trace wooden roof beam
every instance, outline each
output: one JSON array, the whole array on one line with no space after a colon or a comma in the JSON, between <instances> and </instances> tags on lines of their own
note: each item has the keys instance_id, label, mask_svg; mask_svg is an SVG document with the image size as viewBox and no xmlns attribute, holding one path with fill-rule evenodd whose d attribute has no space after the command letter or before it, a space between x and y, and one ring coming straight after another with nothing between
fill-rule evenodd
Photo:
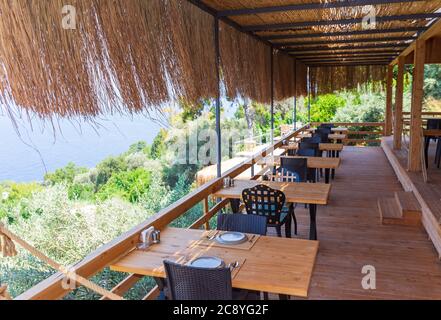
<instances>
[{"instance_id":1,"label":"wooden roof beam","mask_svg":"<svg viewBox=\"0 0 441 320\"><path fill-rule=\"evenodd\" d=\"M371 54L360 54L356 55L352 54L346 54L342 55L334 54L331 54L327 55L312 55L300 57L296 57L300 60L322 59L342 58L361 57L366 57L366 58L370 57L374 58L379 57L389 57L394 58L399 55L397 54L377 54L379 55Z\"/></svg>"},{"instance_id":2,"label":"wooden roof beam","mask_svg":"<svg viewBox=\"0 0 441 320\"><path fill-rule=\"evenodd\" d=\"M244 26L243 30L250 32L265 31L285 29L289 29L301 27L323 26L338 25L346 25L351 24L362 23L363 19L362 17L358 18L354 18L333 20L323 20L307 21L290 23L270 24L252 25ZM441 13L425 13L421 14L394 15L388 16L376 16L376 22L404 21L407 20L426 20L439 18L441 17Z\"/></svg>"},{"instance_id":3,"label":"wooden roof beam","mask_svg":"<svg viewBox=\"0 0 441 320\"><path fill-rule=\"evenodd\" d=\"M431 27L418 38L418 40L422 40L426 41L433 37L440 36L441 36L441 19L434 23L433 23ZM400 55L400 57L406 57L411 54L415 50L416 44L414 41L410 46L405 49ZM393 61L392 60L391 65L396 65L398 62L398 57Z\"/></svg>"},{"instance_id":4,"label":"wooden roof beam","mask_svg":"<svg viewBox=\"0 0 441 320\"><path fill-rule=\"evenodd\" d=\"M357 61L364 60L362 61L370 60L368 61L379 60L383 61L387 60L392 61L394 57L388 56L369 57L365 57L361 56L360 57L356 57L350 58L346 57L338 58L340 57L325 58L321 58L303 59L299 60L305 63L308 62L320 62L339 61Z\"/></svg>"},{"instance_id":5,"label":"wooden roof beam","mask_svg":"<svg viewBox=\"0 0 441 320\"><path fill-rule=\"evenodd\" d=\"M320 41L298 42L275 43L274 44L275 47L300 46L309 45L332 44L345 44L356 43L379 42L404 42L414 40L417 38L413 37L384 37L382 38L374 38L350 39L326 41Z\"/></svg>"},{"instance_id":6,"label":"wooden roof beam","mask_svg":"<svg viewBox=\"0 0 441 320\"><path fill-rule=\"evenodd\" d=\"M414 1L410 0L387 0L389 1L381 0L349 0L345 1L337 1L325 3L313 3L299 4L279 6L275 6L256 8L249 8L228 10L220 11L218 14L219 17L237 16L244 15L262 14L289 11L312 10L352 7L357 6L378 5L396 3L406 3L411 2L422 1L424 0L418 0Z\"/></svg>"},{"instance_id":7,"label":"wooden roof beam","mask_svg":"<svg viewBox=\"0 0 441 320\"><path fill-rule=\"evenodd\" d=\"M358 63L352 63L346 64L346 63L326 64L307 64L307 66L312 68L317 67L347 67L366 66L386 66L389 64L386 60L385 62L378 62Z\"/></svg>"},{"instance_id":8,"label":"wooden roof beam","mask_svg":"<svg viewBox=\"0 0 441 320\"><path fill-rule=\"evenodd\" d=\"M380 50L378 51L351 51L329 52L318 52L320 53L312 52L299 52L294 54L297 58L301 58L310 56L317 57L323 56L342 55L354 55L373 54L371 55L380 54L389 54L398 56L399 55L401 51L397 50Z\"/></svg>"},{"instance_id":9,"label":"wooden roof beam","mask_svg":"<svg viewBox=\"0 0 441 320\"><path fill-rule=\"evenodd\" d=\"M351 46L329 47L321 47L295 48L291 48L290 47L289 52L294 54L294 56L296 52L308 52L327 51L348 50L370 49L375 49L382 48L380 49L395 48L406 48L407 44L380 44L382 45L378 45L356 46L358 47Z\"/></svg>"},{"instance_id":10,"label":"wooden roof beam","mask_svg":"<svg viewBox=\"0 0 441 320\"><path fill-rule=\"evenodd\" d=\"M362 35L386 34L391 33L403 33L418 32L422 32L426 31L429 27L408 27L406 28L377 29L361 30L338 32L327 32L296 34L288 34L270 35L266 36L262 35L259 35L262 39L269 40L299 39L306 38L336 37L342 37Z\"/></svg>"}]
</instances>

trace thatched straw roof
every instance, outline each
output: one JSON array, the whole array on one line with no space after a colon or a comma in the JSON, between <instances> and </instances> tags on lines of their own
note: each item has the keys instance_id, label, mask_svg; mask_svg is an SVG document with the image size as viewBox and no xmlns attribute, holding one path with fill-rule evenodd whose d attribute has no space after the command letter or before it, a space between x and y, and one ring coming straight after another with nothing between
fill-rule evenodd
<instances>
[{"instance_id":1,"label":"thatched straw roof","mask_svg":"<svg viewBox=\"0 0 441 320\"><path fill-rule=\"evenodd\" d=\"M374 85L374 89L382 89L382 83L386 76L386 66L381 66L369 65L367 66L336 66L332 67L323 66L311 68L311 90L314 95L324 94L343 89L355 89L366 84L368 81Z\"/></svg>"},{"instance_id":2,"label":"thatched straw roof","mask_svg":"<svg viewBox=\"0 0 441 320\"><path fill-rule=\"evenodd\" d=\"M219 16L227 18L255 36L271 43L274 47L290 54L309 67L323 67L311 72L319 76L314 78L313 87L319 87L318 92L326 92L343 88L350 88L373 79L377 80L380 75L384 75L385 67L372 67L355 68L351 65L386 65L391 61L413 41L419 33L423 32L440 16L441 0L412 1L400 0L381 1L345 0L241 0L202 0L203 3L217 11ZM361 20L370 14L375 13L376 25L373 30L363 28ZM285 92L287 87L275 91ZM338 70L328 66L339 66ZM348 78L340 78L344 74ZM333 83L326 83L329 79Z\"/></svg>"},{"instance_id":3,"label":"thatched straw roof","mask_svg":"<svg viewBox=\"0 0 441 320\"><path fill-rule=\"evenodd\" d=\"M48 1L30 0L0 1L0 89L4 96L10 94L20 106L44 116L56 113L63 116L81 115L92 116L111 111L124 111L135 112L161 105L173 98L194 102L201 98L215 96L218 87L215 76L206 76L215 74L215 51L206 49L213 47L214 39L212 31L215 18L184 0L119 1L101 0L54 0ZM76 7L77 21L77 30L63 30L61 9L66 3Z\"/></svg>"},{"instance_id":4,"label":"thatched straw roof","mask_svg":"<svg viewBox=\"0 0 441 320\"><path fill-rule=\"evenodd\" d=\"M13 0L0 2L0 104L11 106L16 104L42 116L71 116L80 115L88 117L111 112L136 112L158 108L173 99L181 99L193 104L202 98L215 97L218 91L214 42L214 15L221 17L220 43L222 74L229 97L246 96L261 102L269 102L271 97L270 62L271 52L276 52L273 63L275 98L280 100L296 94L306 94L306 66L322 67L334 65L345 66L351 64L386 65L414 39L417 33L425 30L435 13L441 6L441 0L422 1L398 0L361 2L374 3L378 24L374 31L361 29L360 19L367 14L361 6L347 5L361 1L252 0L53 0ZM346 73L349 80L325 84L323 79L331 79L332 68L321 68L313 72L320 75L314 86L322 86L317 90L324 92L331 88L350 87L357 83L373 79L372 70L351 75L350 67ZM77 30L63 30L61 8L67 4L75 6L77 14Z\"/></svg>"}]
</instances>

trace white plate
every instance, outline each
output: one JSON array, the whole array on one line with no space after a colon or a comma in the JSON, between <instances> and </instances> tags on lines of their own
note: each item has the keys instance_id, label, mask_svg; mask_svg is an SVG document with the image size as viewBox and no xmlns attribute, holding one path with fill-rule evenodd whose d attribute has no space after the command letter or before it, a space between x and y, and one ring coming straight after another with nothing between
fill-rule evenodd
<instances>
[{"instance_id":1,"label":"white plate","mask_svg":"<svg viewBox=\"0 0 441 320\"><path fill-rule=\"evenodd\" d=\"M205 256L197 258L190 262L190 266L194 267L205 268L211 268L213 269L222 267L225 265L223 261L224 260L222 260L216 257Z\"/></svg>"},{"instance_id":2,"label":"white plate","mask_svg":"<svg viewBox=\"0 0 441 320\"><path fill-rule=\"evenodd\" d=\"M216 241L222 244L232 244L230 245L240 244L247 241L247 235L243 233L237 232L231 232L227 231L229 232L225 232L219 233L216 237Z\"/></svg>"}]
</instances>

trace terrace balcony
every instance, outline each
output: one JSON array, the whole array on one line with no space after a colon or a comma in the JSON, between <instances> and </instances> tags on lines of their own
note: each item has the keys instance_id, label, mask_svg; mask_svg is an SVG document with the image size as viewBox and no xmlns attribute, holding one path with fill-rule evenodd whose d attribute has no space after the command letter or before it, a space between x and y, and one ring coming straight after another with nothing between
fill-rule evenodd
<instances>
[{"instance_id":1,"label":"terrace balcony","mask_svg":"<svg viewBox=\"0 0 441 320\"><path fill-rule=\"evenodd\" d=\"M216 253L230 259L237 258L240 268L232 271L232 287L269 293L269 298L314 299L441 299L441 208L440 204L441 172L433 166L435 147L430 143L428 171L423 156L425 130L422 113L424 69L425 63L441 63L439 52L441 41L440 1L422 1L404 9L401 4L414 1L360 1L382 7L386 15L378 17L383 33L399 33L403 37L376 38L377 31L351 30L346 40L339 39L341 33L325 29L331 22L323 20L322 14L330 8L315 2L269 8L242 5L230 11L230 1L179 1L188 14L180 15L162 2L154 2L162 9L170 10L188 24L180 32L188 38L212 36L198 47L188 45L177 48L165 42L153 50L161 57L171 47L181 53L169 59L166 71L157 65L151 67L157 77L150 77L150 71L141 73L143 78L121 76L120 83L129 78L134 81L113 96L128 98L138 86L154 96L151 103L166 103L167 86L175 85L177 93L193 102L207 96L213 97L216 112L217 164L203 170L197 189L92 253L68 270L56 265L58 272L16 298L20 300L61 299L81 285L98 292L105 299L120 299L144 277L154 277L159 284L144 296L144 300L158 299L165 274L162 262L167 259L186 259L194 253ZM268 160L276 167L281 165L273 154L282 155L289 149L289 141L298 142L320 124L311 121L311 113L306 125L298 129L295 115L293 128L282 133L280 138L274 138L274 105L276 100L293 98L293 114L297 112L297 97L315 95L341 89L354 89L369 81L386 90L384 123L333 123L338 127L344 127L345 133L329 143L342 145L338 156L331 150L329 159L307 159L308 168L318 171L318 183L275 181L265 182ZM208 239L215 219L221 213L244 212L243 190L237 190L242 184L252 186L272 182L278 185L290 204L295 204L298 232L289 239L278 237L273 229L241 251L200 244ZM221 156L221 85L226 87L227 95L241 95L268 104L271 111L271 138L265 146L223 164ZM111 290L99 289L90 280L93 276L107 268L128 274L126 278ZM413 64L413 87L410 120L403 111L403 77L405 64ZM201 203L205 212L187 229L171 228L170 224ZM149 249L139 247L141 234L152 227L162 232L162 241ZM303 38L306 34L296 33L296 27L320 27L318 34L309 29L308 36L325 40L292 43L281 40ZM72 110L66 98L64 115L82 113L88 118L100 113L95 101L90 103L90 110ZM352 19L332 19L339 28L363 21L362 11L358 10ZM34 111L43 115L51 113L50 99L39 99ZM304 21L300 11L315 9L316 20ZM392 51L380 57L367 56L368 50L388 49ZM3 229L4 234L33 253L39 253ZM225 178L237 179L235 187L224 186ZM295 227L294 220L282 229L288 235ZM115 47L108 53L126 63ZM352 7L350 2L332 4L331 8ZM399 66L394 96L394 66ZM141 104L132 103L130 111L142 109ZM30 96L18 96L25 106ZM208 42L213 42L212 52L201 57L209 49ZM363 41L375 42L372 46L362 46ZM431 136L440 138L441 127ZM51 86L42 81L37 83L46 89ZM113 84L103 81L110 93ZM66 287L66 279L78 281ZM243 60L236 59L237 51L243 55ZM403 133L408 133L411 139L403 139ZM324 41L336 42L321 47ZM175 72L176 65L183 68ZM349 48L339 45L349 43ZM135 53L130 59L138 59Z\"/></svg>"}]
</instances>

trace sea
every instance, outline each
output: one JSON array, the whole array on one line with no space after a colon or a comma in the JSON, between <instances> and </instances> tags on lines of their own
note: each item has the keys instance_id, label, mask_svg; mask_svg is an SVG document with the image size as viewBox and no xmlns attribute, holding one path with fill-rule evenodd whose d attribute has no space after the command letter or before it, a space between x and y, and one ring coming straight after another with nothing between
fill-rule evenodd
<instances>
[{"instance_id":1,"label":"sea","mask_svg":"<svg viewBox=\"0 0 441 320\"><path fill-rule=\"evenodd\" d=\"M139 141L145 141L150 144L164 124L146 116L126 116L116 115L94 120L94 123L74 120L59 120L52 123L36 119L17 119L13 122L7 115L0 115L0 181L11 181L20 182L43 181L45 173L51 172L72 162L80 166L93 167L106 157L118 155L128 150L130 145Z\"/></svg>"}]
</instances>

